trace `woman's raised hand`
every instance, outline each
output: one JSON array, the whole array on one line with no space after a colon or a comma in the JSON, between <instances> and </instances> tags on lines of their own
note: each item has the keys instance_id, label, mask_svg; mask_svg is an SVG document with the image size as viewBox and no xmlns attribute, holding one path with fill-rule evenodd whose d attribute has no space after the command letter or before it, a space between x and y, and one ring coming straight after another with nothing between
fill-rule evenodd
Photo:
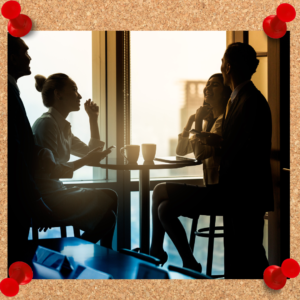
<instances>
[{"instance_id":1,"label":"woman's raised hand","mask_svg":"<svg viewBox=\"0 0 300 300\"><path fill-rule=\"evenodd\" d=\"M198 109L197 110L195 116L195 121L201 120L201 123L204 118L208 117L212 110L213 109L209 106L207 105L203 105L205 106L202 106Z\"/></svg>"},{"instance_id":2,"label":"woman's raised hand","mask_svg":"<svg viewBox=\"0 0 300 300\"><path fill-rule=\"evenodd\" d=\"M90 119L92 118L93 120L93 118L97 120L99 113L99 106L90 99L88 100L84 103L84 105L85 109Z\"/></svg>"}]
</instances>

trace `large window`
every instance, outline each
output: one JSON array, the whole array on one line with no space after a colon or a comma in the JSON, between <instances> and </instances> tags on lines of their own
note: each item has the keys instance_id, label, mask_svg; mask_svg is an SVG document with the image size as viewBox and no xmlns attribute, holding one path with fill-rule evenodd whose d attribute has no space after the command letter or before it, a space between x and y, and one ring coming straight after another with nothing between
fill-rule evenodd
<instances>
[{"instance_id":1,"label":"large window","mask_svg":"<svg viewBox=\"0 0 300 300\"><path fill-rule=\"evenodd\" d=\"M203 102L203 89L209 77L215 73L220 73L221 59L226 49L226 32L221 31L217 32L193 31L156 32L135 31L130 33L131 71L131 144L154 143L158 146L156 156L164 156L175 155L178 136L182 131L190 115L196 112ZM152 170L150 175L152 178L159 177L174 177L193 176L202 177L202 167L188 167L179 169L165 170ZM131 171L131 179L139 177L137 171Z\"/></svg>"},{"instance_id":2,"label":"large window","mask_svg":"<svg viewBox=\"0 0 300 300\"><path fill-rule=\"evenodd\" d=\"M226 32L141 32L130 32L131 107L130 112L131 144L154 143L158 146L156 156L166 156L175 155L178 136L182 131L190 115L195 113L203 102L203 89L209 77L215 73L220 73L221 60L226 49ZM202 166L163 170L150 170L150 178L155 181L164 178L162 181L179 179L183 182L189 183L189 179L203 177ZM139 247L139 193L132 190L130 194L131 200L131 248ZM220 274L224 269L224 254L223 239L216 239L214 250L213 274ZM196 238L194 254L196 258L202 265L205 273L207 254L207 238ZM182 266L182 261L173 243L166 233L164 241L164 250L168 252L170 264ZM192 220L188 218L179 217L189 238ZM201 216L198 223L198 228L209 227L209 216ZM138 171L131 171L131 180L135 181L138 177ZM217 225L222 227L223 221L222 217L217 217ZM152 222L150 222L150 239L152 235ZM153 195L150 191L150 200ZM150 209L150 221L151 219L151 207Z\"/></svg>"},{"instance_id":3,"label":"large window","mask_svg":"<svg viewBox=\"0 0 300 300\"><path fill-rule=\"evenodd\" d=\"M130 117L130 130L131 144L153 143L157 145L157 156L175 155L178 135L183 129L189 116L195 112L203 103L203 89L209 77L215 73L220 73L221 59L226 47L226 32L130 32ZM117 64L116 55L119 45L116 41L116 34L112 32L37 32L24 38L30 49L32 75L23 78L18 82L31 125L43 113L48 110L42 104L41 94L37 92L34 86L34 75L39 74L46 76L59 72L68 74L77 84L84 101L94 95L94 99L100 106L100 124L101 139L107 142L108 146L116 144L118 148L110 156L116 156L120 147L117 113L126 107L118 96L120 80L117 75L120 68ZM101 179L107 176L107 181L91 183L91 187L112 188L118 192L120 199L131 199L131 248L139 246L139 187L136 181L139 171L131 171L131 179L125 175L121 182L115 172L84 167L76 171L72 180L79 181ZM150 171L152 191L155 184L167 180L179 179L183 182L196 184L203 175L201 166L168 170ZM67 120L72 123L72 133L88 144L90 136L88 118L82 105L80 112L71 113ZM169 263L181 266L181 260L172 242L167 235L163 246L170 255ZM215 243L214 272L223 271L223 240ZM207 239L196 238L195 254L205 269ZM53 229L39 234L40 238L60 237L58 229ZM180 218L189 237L192 219ZM209 217L200 217L199 227L208 227ZM70 227L67 236L73 236ZM222 226L222 217L217 223ZM122 217L121 208L118 215ZM152 225L150 220L151 234L152 236ZM78 159L73 156L71 160ZM115 243L112 248L117 248ZM84 182L80 186L85 186Z\"/></svg>"},{"instance_id":4,"label":"large window","mask_svg":"<svg viewBox=\"0 0 300 300\"><path fill-rule=\"evenodd\" d=\"M64 73L71 77L76 82L79 92L82 97L80 111L70 113L67 119L71 124L73 134L82 140L83 142L88 143L90 138L90 133L89 120L84 108L84 102L92 97L92 33L83 31L81 32L70 32L66 31L52 32L40 32L36 31L32 34L28 35L23 38L29 48L28 52L32 59L30 66L32 74L29 76L25 76L18 80L18 85L20 89L23 102L31 125L45 112L49 109L43 105L41 94L35 88L35 83L34 76L40 74L46 77L55 73ZM94 176L92 167L84 167L74 172L73 181L99 179ZM71 155L70 162L79 158Z\"/></svg>"}]
</instances>

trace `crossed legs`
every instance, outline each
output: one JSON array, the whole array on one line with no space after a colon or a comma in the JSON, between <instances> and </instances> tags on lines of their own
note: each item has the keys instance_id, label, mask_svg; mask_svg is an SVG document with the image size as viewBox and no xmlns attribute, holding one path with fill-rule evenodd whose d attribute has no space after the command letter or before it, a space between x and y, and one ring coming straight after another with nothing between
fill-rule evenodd
<instances>
[{"instance_id":1,"label":"crossed legs","mask_svg":"<svg viewBox=\"0 0 300 300\"><path fill-rule=\"evenodd\" d=\"M190 209L190 205L195 201L200 201L192 197L188 199L183 197L180 199L169 199L165 183L156 185L153 192L152 214L153 228L152 242L151 244L150 255L157 257L161 257L161 253L163 252L163 242L165 233L166 231L173 242L181 257L183 262L183 267L194 269L196 269L198 264L190 248L184 228L178 218L182 214Z\"/></svg>"}]
</instances>

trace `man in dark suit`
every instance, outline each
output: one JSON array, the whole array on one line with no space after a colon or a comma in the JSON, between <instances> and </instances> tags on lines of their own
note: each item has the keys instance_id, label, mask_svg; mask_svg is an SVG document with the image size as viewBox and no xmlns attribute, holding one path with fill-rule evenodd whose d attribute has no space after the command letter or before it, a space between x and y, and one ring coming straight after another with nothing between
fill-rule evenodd
<instances>
[{"instance_id":1,"label":"man in dark suit","mask_svg":"<svg viewBox=\"0 0 300 300\"><path fill-rule=\"evenodd\" d=\"M274 210L274 205L270 161L271 141L272 129L270 108L265 98L250 80L255 72L259 62L254 49L249 45L241 43L234 43L229 45L222 60L221 70L225 84L231 88L232 93L227 105L222 127L222 139L217 136L210 136L206 138L206 143L216 147L215 150L220 153L221 159L219 173L219 181L227 207L224 218L225 234L224 244L225 248L225 278L263 278L263 272L268 265L265 250L262 244L263 239L264 219L265 212Z\"/></svg>"},{"instance_id":2,"label":"man in dark suit","mask_svg":"<svg viewBox=\"0 0 300 300\"><path fill-rule=\"evenodd\" d=\"M38 153L44 149L35 144L33 135L20 94L17 84L17 80L23 76L30 75L30 57L27 52L28 48L22 39L13 37L8 33L8 267L12 263L18 260L22 260L25 254L30 224L30 216L38 219L41 213L44 220L53 213L44 203L34 181L34 171L36 167Z\"/></svg>"}]
</instances>

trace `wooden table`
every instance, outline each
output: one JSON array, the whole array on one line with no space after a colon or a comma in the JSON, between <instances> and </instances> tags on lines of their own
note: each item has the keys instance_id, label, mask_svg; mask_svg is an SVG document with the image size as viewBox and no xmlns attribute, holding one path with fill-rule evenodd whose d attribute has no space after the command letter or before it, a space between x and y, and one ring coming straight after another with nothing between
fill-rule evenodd
<instances>
[{"instance_id":1,"label":"wooden table","mask_svg":"<svg viewBox=\"0 0 300 300\"><path fill-rule=\"evenodd\" d=\"M108 158L107 161L103 160L100 164L101 168L116 170L139 170L139 184L140 206L140 250L142 253L149 254L150 242L150 170L155 169L165 169L182 168L182 167L198 165L202 163L201 161L186 161L174 162L170 163L158 161L146 162L141 158L137 163L127 163L122 160L114 158ZM122 218L128 222L130 222L126 216L126 215ZM120 233L118 230L118 234L126 234L124 231ZM118 214L122 214L122 211L118 211ZM126 244L130 244L130 239Z\"/></svg>"}]
</instances>

